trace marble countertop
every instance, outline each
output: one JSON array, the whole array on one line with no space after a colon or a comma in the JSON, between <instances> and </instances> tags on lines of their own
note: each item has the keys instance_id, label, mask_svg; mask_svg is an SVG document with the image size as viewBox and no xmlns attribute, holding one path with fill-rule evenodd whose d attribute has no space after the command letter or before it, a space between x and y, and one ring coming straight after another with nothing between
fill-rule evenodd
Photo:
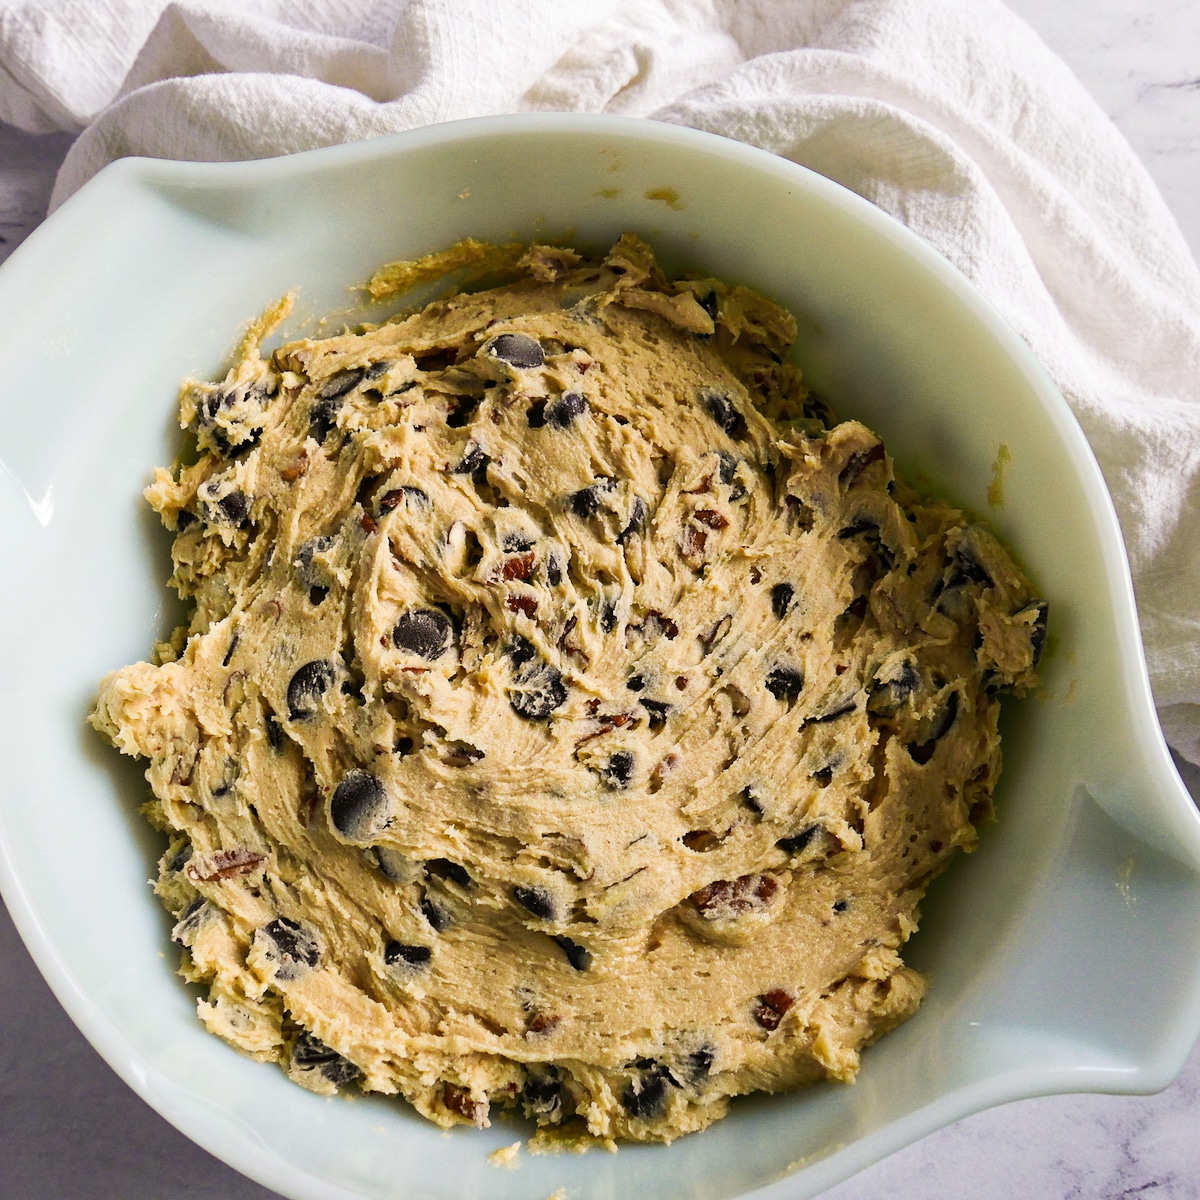
<instances>
[{"instance_id":1,"label":"marble countertop","mask_svg":"<svg viewBox=\"0 0 1200 1200\"><path fill-rule=\"evenodd\" d=\"M0 1194L24 1200L151 1200L266 1200L272 1194L214 1159L173 1129L119 1080L72 1025L41 978L0 905ZM1200 1048L1172 1086L1153 1097L1063 1096L1021 1101L975 1115L916 1143L826 1193L826 1200L949 1200L969 1196L974 1200L1133 1200L1198 1200L1200 1192ZM1008 0L1071 66L1143 158L1196 255L1200 252L1200 0ZM67 136L32 137L0 124L0 262L43 218L55 171L71 142ZM1184 764L1181 771L1193 795L1200 798L1200 773Z\"/></svg>"}]
</instances>

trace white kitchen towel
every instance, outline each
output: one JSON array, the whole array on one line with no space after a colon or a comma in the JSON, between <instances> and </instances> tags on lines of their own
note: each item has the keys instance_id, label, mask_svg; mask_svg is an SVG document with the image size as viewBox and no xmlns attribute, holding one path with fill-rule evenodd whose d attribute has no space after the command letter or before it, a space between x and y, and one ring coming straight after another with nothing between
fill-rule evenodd
<instances>
[{"instance_id":1,"label":"white kitchen towel","mask_svg":"<svg viewBox=\"0 0 1200 1200\"><path fill-rule=\"evenodd\" d=\"M897 217L959 267L1005 315L1057 380L1092 443L1116 502L1132 564L1152 682L1167 738L1186 757L1200 763L1200 274L1158 192L1130 149L1071 73L1000 0L510 0L186 0L0 0L0 118L32 131L83 130L59 173L53 203L58 203L110 160L128 154L213 161L270 156L460 117L534 110L611 112L682 123L744 140L806 165L849 187Z\"/></svg>"}]
</instances>

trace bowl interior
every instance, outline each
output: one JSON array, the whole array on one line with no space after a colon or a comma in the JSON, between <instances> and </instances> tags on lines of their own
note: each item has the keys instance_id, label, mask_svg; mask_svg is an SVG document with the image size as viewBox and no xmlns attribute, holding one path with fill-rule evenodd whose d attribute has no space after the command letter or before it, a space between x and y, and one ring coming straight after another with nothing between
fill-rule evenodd
<instances>
[{"instance_id":1,"label":"bowl interior","mask_svg":"<svg viewBox=\"0 0 1200 1200\"><path fill-rule=\"evenodd\" d=\"M1064 405L1016 340L943 262L870 206L802 169L728 141L660 125L596 118L542 116L461 123L271 162L220 166L124 161L109 168L51 219L0 272L0 354L6 374L0 428L0 536L13 581L3 625L8 684L0 701L10 782L0 798L0 873L15 919L67 1010L120 1073L183 1131L258 1180L294 1197L528 1197L566 1186L571 1197L728 1197L784 1179L779 1194L809 1195L913 1137L986 1104L1057 1089L1140 1090L1164 1084L1182 1060L1197 1030L1200 833L1153 723L1117 526L1093 460ZM183 375L218 376L243 324L292 287L301 291L285 333L334 331L339 321L378 315L354 289L383 261L428 253L466 235L493 240L562 238L600 250L627 229L648 238L669 270L697 269L758 288L789 306L801 324L795 358L838 413L876 428L908 477L990 521L1052 602L1043 690L1006 712L998 824L932 888L908 956L934 983L922 1012L867 1053L859 1083L737 1103L727 1121L671 1147L624 1147L618 1155L527 1157L513 1173L488 1165L487 1154L529 1132L519 1124L441 1134L395 1100L320 1100L204 1033L188 990L175 976L167 919L145 884L162 846L136 812L147 792L138 766L110 751L83 723L100 676L140 657L173 625L168 540L139 494L153 467L175 457L174 396Z\"/></svg>"}]
</instances>

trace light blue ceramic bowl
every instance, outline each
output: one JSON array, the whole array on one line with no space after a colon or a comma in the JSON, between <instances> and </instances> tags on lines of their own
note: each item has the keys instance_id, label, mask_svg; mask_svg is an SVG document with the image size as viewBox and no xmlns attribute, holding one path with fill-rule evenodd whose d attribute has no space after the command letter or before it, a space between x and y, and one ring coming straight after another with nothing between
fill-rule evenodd
<instances>
[{"instance_id":1,"label":"light blue ceramic bowl","mask_svg":"<svg viewBox=\"0 0 1200 1200\"><path fill-rule=\"evenodd\" d=\"M1154 717L1118 524L1095 462L1064 401L1015 335L954 270L896 223L850 193L792 164L728 140L651 122L539 114L457 123L267 162L212 166L127 159L106 169L39 229L0 271L0 554L4 567L0 883L19 930L68 1013L123 1078L178 1128L246 1174L290 1197L540 1198L563 1186L572 1200L810 1196L886 1153L974 1110L1016 1098L1065 1091L1145 1092L1163 1087L1179 1069L1200 1027L1200 822L1172 767ZM522 1135L519 1126L440 1133L396 1100L322 1100L291 1085L278 1070L245 1060L202 1030L168 944L168 920L145 883L161 848L136 811L146 794L138 767L106 747L83 723L100 676L141 656L172 626L167 539L139 494L153 466L173 460L175 392L181 375L219 373L239 325L293 286L302 290L291 333L319 314L362 315L353 288L385 260L422 254L467 236L498 240L564 235L599 249L628 228L652 240L669 269L694 267L765 290L799 316L798 362L842 415L859 417L882 434L901 468L988 519L1016 551L1052 605L1042 693L1006 712L999 823L931 889L909 957L933 982L921 1013L866 1053L859 1082L738 1103L726 1121L668 1147L627 1147L617 1154L528 1158L512 1173L487 1164L488 1153ZM999 446L1010 450L1001 507L987 504Z\"/></svg>"}]
</instances>

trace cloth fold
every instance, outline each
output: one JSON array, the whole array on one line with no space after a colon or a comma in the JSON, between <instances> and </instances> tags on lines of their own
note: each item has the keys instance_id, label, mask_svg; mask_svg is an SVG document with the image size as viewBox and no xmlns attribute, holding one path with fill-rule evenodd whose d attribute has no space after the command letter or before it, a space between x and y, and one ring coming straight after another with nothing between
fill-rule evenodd
<instances>
[{"instance_id":1,"label":"cloth fold","mask_svg":"<svg viewBox=\"0 0 1200 1200\"><path fill-rule=\"evenodd\" d=\"M812 168L857 192L909 226L970 277L1027 342L1064 392L1097 455L1118 510L1134 576L1145 648L1163 729L1177 752L1200 764L1200 274L1157 189L1124 140L1061 61L999 0L537 0L501 6L484 0L125 0L0 0L0 119L34 132L81 132L60 172L51 205L59 203L108 162L125 154L217 161L272 156L460 117L535 110L610 112L680 123L740 139Z\"/></svg>"}]
</instances>

